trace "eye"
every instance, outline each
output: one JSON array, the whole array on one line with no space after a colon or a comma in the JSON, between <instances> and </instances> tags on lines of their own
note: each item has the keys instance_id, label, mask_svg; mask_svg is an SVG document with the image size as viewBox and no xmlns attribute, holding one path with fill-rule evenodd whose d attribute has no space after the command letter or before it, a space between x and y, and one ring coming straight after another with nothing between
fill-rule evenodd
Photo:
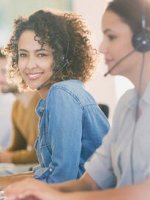
<instances>
[{"instance_id":1,"label":"eye","mask_svg":"<svg viewBox=\"0 0 150 200\"><path fill-rule=\"evenodd\" d=\"M38 57L44 57L49 56L45 53L40 53L39 52Z\"/></svg>"},{"instance_id":2,"label":"eye","mask_svg":"<svg viewBox=\"0 0 150 200\"><path fill-rule=\"evenodd\" d=\"M25 53L19 53L19 57L27 57L27 54Z\"/></svg>"},{"instance_id":3,"label":"eye","mask_svg":"<svg viewBox=\"0 0 150 200\"><path fill-rule=\"evenodd\" d=\"M110 35L112 34L108 35L107 36L110 41L117 39L116 38L118 37L115 35Z\"/></svg>"}]
</instances>

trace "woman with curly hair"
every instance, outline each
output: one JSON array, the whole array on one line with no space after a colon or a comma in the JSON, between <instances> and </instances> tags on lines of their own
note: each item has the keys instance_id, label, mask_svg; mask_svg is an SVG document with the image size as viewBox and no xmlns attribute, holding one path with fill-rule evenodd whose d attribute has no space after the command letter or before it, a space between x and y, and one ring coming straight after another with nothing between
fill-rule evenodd
<instances>
[{"instance_id":1,"label":"woman with curly hair","mask_svg":"<svg viewBox=\"0 0 150 200\"><path fill-rule=\"evenodd\" d=\"M37 107L37 112L40 118L39 127L39 137L37 138L35 146L39 163L33 170L33 174L29 175L37 179L42 180L49 183L58 182L79 178L83 174L85 161L90 157L97 147L101 144L103 136L108 132L109 126L108 122L106 118L91 95L84 89L83 83L89 79L94 68L94 58L95 52L90 44L88 37L89 33L85 25L80 16L70 13L56 14L50 11L39 10L27 18L22 17L15 21L14 31L9 43L5 50L7 54L11 56L10 76L18 81L21 88L25 89L29 88L33 90L38 89L41 99ZM6 182L5 177L1 177L0 182L1 188L11 182L18 179L16 177L9 177Z\"/></svg>"}]
</instances>

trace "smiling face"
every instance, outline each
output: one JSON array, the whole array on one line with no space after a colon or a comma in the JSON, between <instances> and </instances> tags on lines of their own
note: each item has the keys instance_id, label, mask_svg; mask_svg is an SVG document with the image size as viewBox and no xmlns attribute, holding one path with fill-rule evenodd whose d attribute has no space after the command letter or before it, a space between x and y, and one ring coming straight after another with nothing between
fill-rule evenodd
<instances>
[{"instance_id":1,"label":"smiling face","mask_svg":"<svg viewBox=\"0 0 150 200\"><path fill-rule=\"evenodd\" d=\"M21 75L24 81L25 81L29 88L34 89L36 89L44 83L52 76L52 72L51 67L53 63L53 58L52 49L50 49L50 47L46 45L42 46L37 42L39 41L35 41L35 35L34 31L26 30L21 35L19 39L18 46L18 64Z\"/></svg>"},{"instance_id":2,"label":"smiling face","mask_svg":"<svg viewBox=\"0 0 150 200\"><path fill-rule=\"evenodd\" d=\"M102 27L103 33L104 35L103 40L100 46L100 52L104 54L105 60L106 63L109 69L110 69L121 59L134 49L132 45L132 38L133 34L130 28L118 15L111 11L106 11L103 16L102 23ZM113 75L122 75L126 77L130 76L130 75L141 62L141 58L140 53L136 52L133 53L133 54L129 56L125 59L112 70L111 73Z\"/></svg>"}]
</instances>

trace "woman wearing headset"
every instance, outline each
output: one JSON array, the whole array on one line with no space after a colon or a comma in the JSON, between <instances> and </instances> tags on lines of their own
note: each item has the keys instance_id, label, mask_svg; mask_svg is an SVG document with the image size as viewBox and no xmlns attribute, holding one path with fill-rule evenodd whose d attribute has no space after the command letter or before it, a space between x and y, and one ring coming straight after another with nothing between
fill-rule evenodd
<instances>
[{"instance_id":1,"label":"woman wearing headset","mask_svg":"<svg viewBox=\"0 0 150 200\"><path fill-rule=\"evenodd\" d=\"M150 33L146 31L150 30L150 1L136 0L113 0L108 5L102 19L103 40L100 46L100 51L104 54L106 63L108 65L109 71L112 75L120 75L126 77L134 84L135 88L126 92L120 100L118 104L115 112L111 131L104 139L102 146L97 150L89 161L85 165L86 173L78 180L68 182L61 184L51 185L43 184L37 181L31 180L25 180L24 182L13 185L9 187L5 190L6 196L15 199L27 197L34 199L47 200L70 200L81 200L101 199L106 200L132 200L146 200L150 199L150 194L149 190L150 186L150 180L148 179L150 176L150 149L150 125L149 121L150 115L150 42Z\"/></svg>"},{"instance_id":2,"label":"woman wearing headset","mask_svg":"<svg viewBox=\"0 0 150 200\"><path fill-rule=\"evenodd\" d=\"M84 165L85 161L89 158L101 143L104 135L108 132L109 124L105 116L102 112L94 99L84 88L84 83L89 79L94 68L95 52L90 43L89 37L89 33L82 19L79 15L72 13L58 13L47 10L39 10L27 18L23 17L19 18L15 21L13 34L8 45L5 50L7 54L11 56L10 70L10 74L13 79L18 80L18 85L23 89L27 89L38 90L41 98L36 109L39 117L39 133L35 145L37 156L39 163L33 170L33 173L30 174L5 177L0 177L0 189L12 182L28 176L50 183L62 182L68 180L79 178L85 170Z\"/></svg>"}]
</instances>

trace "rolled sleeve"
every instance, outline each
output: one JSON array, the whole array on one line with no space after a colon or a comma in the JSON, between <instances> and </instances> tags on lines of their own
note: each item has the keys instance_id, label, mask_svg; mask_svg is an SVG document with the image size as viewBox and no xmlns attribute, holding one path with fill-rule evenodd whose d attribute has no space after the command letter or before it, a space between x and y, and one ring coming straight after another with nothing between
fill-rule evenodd
<instances>
[{"instance_id":1,"label":"rolled sleeve","mask_svg":"<svg viewBox=\"0 0 150 200\"><path fill-rule=\"evenodd\" d=\"M34 178L37 179L47 182L47 178L49 175L49 168L43 168L39 165L33 168L34 175Z\"/></svg>"}]
</instances>

